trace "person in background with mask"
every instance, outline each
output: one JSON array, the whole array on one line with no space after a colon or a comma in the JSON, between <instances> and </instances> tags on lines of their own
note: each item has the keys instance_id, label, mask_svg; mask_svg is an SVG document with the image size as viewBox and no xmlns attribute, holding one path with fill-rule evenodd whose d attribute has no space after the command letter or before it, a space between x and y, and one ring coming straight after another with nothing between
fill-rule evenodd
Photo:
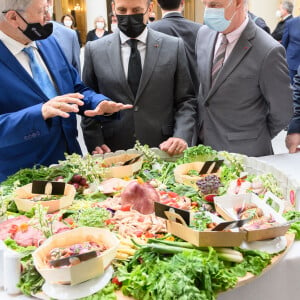
<instances>
[{"instance_id":1,"label":"person in background with mask","mask_svg":"<svg viewBox=\"0 0 300 300\"><path fill-rule=\"evenodd\" d=\"M54 37L50 36L53 28L53 23L45 23L46 8L47 4L46 0L1 0L0 5L0 83L0 183L10 175L23 168L31 168L35 165L50 165L64 159L64 153L82 153L77 140L76 113L83 114L90 117L96 117L100 115L113 113L123 109L131 108L132 106L105 100L106 96L97 94L82 83L79 78L77 71L70 65ZM104 122L109 117L99 116Z\"/></svg>"},{"instance_id":2,"label":"person in background with mask","mask_svg":"<svg viewBox=\"0 0 300 300\"><path fill-rule=\"evenodd\" d=\"M279 8L280 9L276 11L276 17L280 19L276 27L272 33L273 38L280 42L281 42L285 26L286 22L294 17L292 16L293 8L293 3L289 1L284 1L280 4Z\"/></svg>"},{"instance_id":3,"label":"person in background with mask","mask_svg":"<svg viewBox=\"0 0 300 300\"><path fill-rule=\"evenodd\" d=\"M62 49L69 63L77 70L79 74L81 74L80 53L80 46L78 40L77 35L75 31L68 28L57 22L52 21L53 13L53 0L47 0L47 8L45 17L45 21L53 23L53 32L52 34L55 38Z\"/></svg>"},{"instance_id":4,"label":"person in background with mask","mask_svg":"<svg viewBox=\"0 0 300 300\"><path fill-rule=\"evenodd\" d=\"M86 42L86 43L89 41L93 41L98 39L110 33L104 29L106 28L106 23L104 17L100 16L99 16L95 18L94 23L95 29L92 30L87 33Z\"/></svg>"},{"instance_id":5,"label":"person in background with mask","mask_svg":"<svg viewBox=\"0 0 300 300\"><path fill-rule=\"evenodd\" d=\"M120 122L111 121L103 124L88 118L83 118L82 126L85 142L89 152L101 153L132 148L138 139L142 144L147 144L151 147L158 147L171 155L182 153L191 144L196 115L195 106L196 102L194 90L188 67L183 41L176 37L169 36L151 29L146 26L153 5L150 0L115 0L112 4L112 9L118 19L119 30L96 41L87 44L85 48L85 61L83 71L83 78L85 83L99 92L107 94L112 99L117 99L125 104L134 104L133 110L122 111Z\"/></svg>"},{"instance_id":6,"label":"person in background with mask","mask_svg":"<svg viewBox=\"0 0 300 300\"><path fill-rule=\"evenodd\" d=\"M75 20L73 16L69 14L65 14L67 15L63 15L61 19L61 23L66 27L75 31L77 35L79 46L80 44L80 48L82 47L82 43L80 33L78 29L76 29L75 24Z\"/></svg>"},{"instance_id":7,"label":"person in background with mask","mask_svg":"<svg viewBox=\"0 0 300 300\"><path fill-rule=\"evenodd\" d=\"M154 11L152 11L149 15L148 24L151 23L153 23L156 19L156 15Z\"/></svg>"},{"instance_id":8,"label":"person in background with mask","mask_svg":"<svg viewBox=\"0 0 300 300\"><path fill-rule=\"evenodd\" d=\"M115 32L118 28L118 21L116 16L112 13L111 14L111 32Z\"/></svg>"},{"instance_id":9,"label":"person in background with mask","mask_svg":"<svg viewBox=\"0 0 300 300\"><path fill-rule=\"evenodd\" d=\"M205 6L204 19L205 26L201 27L198 33L196 44L197 65L200 82L198 101L198 131L199 141L219 151L221 150L253 156L261 156L273 154L271 141L288 123L293 113L292 100L292 94L290 86L284 48L268 34L256 25L249 17L245 8L246 0L202 0Z\"/></svg>"}]
</instances>

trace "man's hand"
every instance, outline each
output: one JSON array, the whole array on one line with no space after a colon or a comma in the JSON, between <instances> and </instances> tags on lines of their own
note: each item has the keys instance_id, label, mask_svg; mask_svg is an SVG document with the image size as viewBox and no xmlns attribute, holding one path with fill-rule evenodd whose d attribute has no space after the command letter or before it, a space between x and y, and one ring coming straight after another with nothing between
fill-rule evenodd
<instances>
[{"instance_id":1,"label":"man's hand","mask_svg":"<svg viewBox=\"0 0 300 300\"><path fill-rule=\"evenodd\" d=\"M93 117L99 115L108 114L112 114L122 110L129 109L133 107L133 105L124 104L115 102L114 101L102 100L94 110L86 110L84 113L85 115L89 117Z\"/></svg>"},{"instance_id":2,"label":"man's hand","mask_svg":"<svg viewBox=\"0 0 300 300\"><path fill-rule=\"evenodd\" d=\"M85 97L81 94L77 93L70 93L72 94L67 94L55 97L43 104L42 109L42 115L44 119L45 120L58 116L65 118L66 118L70 117L69 112L72 112L77 113L79 110L78 106L80 106L84 105L84 101L79 100L84 98Z\"/></svg>"},{"instance_id":3,"label":"man's hand","mask_svg":"<svg viewBox=\"0 0 300 300\"><path fill-rule=\"evenodd\" d=\"M106 145L104 144L100 146L97 146L95 149L92 153L93 154L103 154L111 152L110 148Z\"/></svg>"},{"instance_id":4,"label":"man's hand","mask_svg":"<svg viewBox=\"0 0 300 300\"><path fill-rule=\"evenodd\" d=\"M185 140L184 140L180 138L172 137L160 144L160 146L159 146L161 150L166 152L167 153L172 156L172 155L181 154L186 148L187 150L188 145Z\"/></svg>"},{"instance_id":5,"label":"man's hand","mask_svg":"<svg viewBox=\"0 0 300 300\"><path fill-rule=\"evenodd\" d=\"M285 142L286 144L287 149L288 147L289 153L295 153L300 151L300 149L297 147L300 146L300 133L291 133L293 134L287 134Z\"/></svg>"}]
</instances>

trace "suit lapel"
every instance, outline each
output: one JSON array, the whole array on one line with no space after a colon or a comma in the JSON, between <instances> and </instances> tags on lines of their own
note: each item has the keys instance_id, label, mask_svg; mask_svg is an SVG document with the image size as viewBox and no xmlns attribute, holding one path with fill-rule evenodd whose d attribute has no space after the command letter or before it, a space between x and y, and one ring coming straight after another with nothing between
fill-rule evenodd
<instances>
[{"instance_id":1,"label":"suit lapel","mask_svg":"<svg viewBox=\"0 0 300 300\"><path fill-rule=\"evenodd\" d=\"M255 30L256 28L252 25L254 24L250 19L249 22L247 26L239 39L232 52L225 63L218 76L214 85L209 91L208 95L206 99L207 101L223 83L233 71L240 63L245 56L250 50L252 48L252 44L249 40L253 38L255 34Z\"/></svg>"},{"instance_id":2,"label":"suit lapel","mask_svg":"<svg viewBox=\"0 0 300 300\"><path fill-rule=\"evenodd\" d=\"M22 66L10 51L6 48L4 44L0 40L0 54L1 52L0 60L3 64L7 66L7 68L11 70L19 79L26 83L27 86L42 97L43 98L45 97L44 93L41 90L30 75L28 73Z\"/></svg>"},{"instance_id":3,"label":"suit lapel","mask_svg":"<svg viewBox=\"0 0 300 300\"><path fill-rule=\"evenodd\" d=\"M146 47L146 52L144 64L139 87L137 93L136 97L135 102L138 102L139 98L139 97L149 81L154 69L157 62L162 44L162 42L160 38L156 36L154 31L150 29L149 29L148 33Z\"/></svg>"},{"instance_id":4,"label":"suit lapel","mask_svg":"<svg viewBox=\"0 0 300 300\"><path fill-rule=\"evenodd\" d=\"M124 88L126 94L129 95L129 99L134 99L134 96L130 88L126 79L122 61L121 54L121 49L119 33L115 33L113 38L107 41L107 45L106 49L108 57L109 57L110 63L114 76L116 76L121 84Z\"/></svg>"},{"instance_id":5,"label":"suit lapel","mask_svg":"<svg viewBox=\"0 0 300 300\"><path fill-rule=\"evenodd\" d=\"M217 40L218 33L210 30L210 31L204 33L207 38L207 39L204 44L204 42L198 41L201 43L200 47L202 48L201 55L203 55L203 58L201 59L201 63L199 63L199 71L200 77L203 77L203 80L201 80L202 84L202 88L204 99L206 98L210 91L211 83L211 74L212 64L214 56L214 52L215 44Z\"/></svg>"}]
</instances>

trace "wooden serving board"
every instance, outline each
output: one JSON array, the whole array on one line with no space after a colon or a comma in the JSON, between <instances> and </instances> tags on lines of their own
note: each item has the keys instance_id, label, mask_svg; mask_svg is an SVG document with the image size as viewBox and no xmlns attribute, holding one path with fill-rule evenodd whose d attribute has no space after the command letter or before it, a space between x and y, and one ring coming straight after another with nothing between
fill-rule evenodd
<instances>
[{"instance_id":1,"label":"wooden serving board","mask_svg":"<svg viewBox=\"0 0 300 300\"><path fill-rule=\"evenodd\" d=\"M280 254L273 257L270 265L269 265L264 269L260 275L256 276L251 273L247 273L244 277L240 278L234 288L236 288L244 285L255 279L259 278L261 276L272 269L287 253L292 245L294 241L295 235L293 234L286 234L285 236L287 240L287 245L284 251L280 253ZM124 296L121 291L117 291L116 293L117 297L118 300L132 300L135 298Z\"/></svg>"}]
</instances>

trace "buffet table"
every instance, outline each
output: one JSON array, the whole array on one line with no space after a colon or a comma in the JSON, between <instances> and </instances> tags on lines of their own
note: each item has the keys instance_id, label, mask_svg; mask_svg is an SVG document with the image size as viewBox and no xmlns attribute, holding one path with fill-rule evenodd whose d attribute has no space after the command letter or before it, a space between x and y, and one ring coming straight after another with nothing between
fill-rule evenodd
<instances>
[{"instance_id":1,"label":"buffet table","mask_svg":"<svg viewBox=\"0 0 300 300\"><path fill-rule=\"evenodd\" d=\"M258 300L273 299L271 300L300 299L300 286L299 282L300 266L300 241L296 241L291 247L283 259L273 266L272 269L268 271L259 277L257 277L252 281L244 285L229 291L223 293L218 296L216 300L232 300L236 299L251 300L253 299ZM295 190L296 200L296 209L300 211L300 153L296 154L281 154L257 158L253 159L255 168L255 160L267 163L270 169L268 170L261 170L262 172L269 171L273 173L277 177L282 173L285 179L287 174L291 183L287 183L287 186L291 185L299 187ZM0 288L0 300L22 300L37 299L32 297L28 297L23 295L8 295Z\"/></svg>"}]
</instances>

